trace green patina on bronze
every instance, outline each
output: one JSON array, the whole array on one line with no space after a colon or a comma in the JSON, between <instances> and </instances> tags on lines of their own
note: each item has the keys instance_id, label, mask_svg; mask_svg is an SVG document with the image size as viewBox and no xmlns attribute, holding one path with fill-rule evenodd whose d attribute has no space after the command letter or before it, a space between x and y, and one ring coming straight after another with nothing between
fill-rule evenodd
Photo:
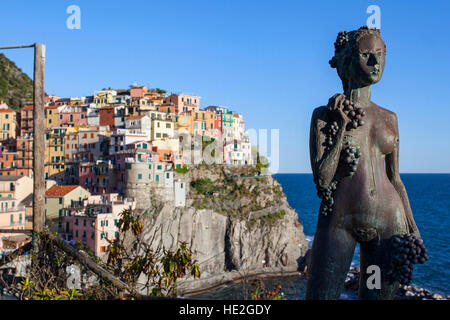
<instances>
[{"instance_id":1,"label":"green patina on bronze","mask_svg":"<svg viewBox=\"0 0 450 320\"><path fill-rule=\"evenodd\" d=\"M344 94L337 94L332 97L327 105L315 109L311 119L310 150L311 163L315 182L322 201L318 222L308 267L307 299L339 299L347 273L349 269L357 242L360 243L361 271L359 294L360 299L392 299L400 284L392 274L406 284L410 279L411 273L392 270L393 240L398 235L411 234L415 236L400 241L396 246L408 245L412 248L410 258L399 258L398 269L409 259L419 260L427 258L418 230L413 218L407 194L398 171L398 127L396 114L371 102L371 86L380 80L384 71L386 47L379 30L363 27L355 31L339 33L335 45L335 55L330 61L330 65L336 69L343 85ZM366 283L368 276L366 270L369 265L378 265L381 270L381 289L368 289ZM403 253L401 247L398 252Z\"/></svg>"}]
</instances>

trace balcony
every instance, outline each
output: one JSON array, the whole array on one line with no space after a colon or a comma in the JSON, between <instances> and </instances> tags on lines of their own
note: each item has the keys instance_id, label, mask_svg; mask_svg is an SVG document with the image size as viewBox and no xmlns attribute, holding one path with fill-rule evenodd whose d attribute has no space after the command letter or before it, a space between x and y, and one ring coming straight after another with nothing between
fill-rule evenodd
<instances>
[{"instance_id":1,"label":"balcony","mask_svg":"<svg viewBox=\"0 0 450 320\"><path fill-rule=\"evenodd\" d=\"M19 207L5 208L0 208L0 212L2 213L13 212L25 211L25 207L23 206L17 206Z\"/></svg>"},{"instance_id":2,"label":"balcony","mask_svg":"<svg viewBox=\"0 0 450 320\"><path fill-rule=\"evenodd\" d=\"M125 158L125 163L154 163L153 159L147 158L149 159L144 160L140 160L132 158Z\"/></svg>"}]
</instances>

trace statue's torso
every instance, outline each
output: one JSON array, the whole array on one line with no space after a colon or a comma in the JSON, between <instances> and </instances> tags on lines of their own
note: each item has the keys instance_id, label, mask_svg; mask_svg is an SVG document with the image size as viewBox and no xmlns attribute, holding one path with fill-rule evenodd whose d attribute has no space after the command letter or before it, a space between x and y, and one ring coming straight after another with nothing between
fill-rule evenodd
<instances>
[{"instance_id":1,"label":"statue's torso","mask_svg":"<svg viewBox=\"0 0 450 320\"><path fill-rule=\"evenodd\" d=\"M334 213L338 218L342 227L350 231L357 229L370 229L383 230L390 225L404 225L404 210L402 200L387 176L385 166L385 156L393 151L398 139L395 127L395 117L393 113L373 104L366 110L365 125L355 130L348 131L345 135L345 139L352 145L360 148L361 154L356 172L351 176L342 177L339 181L335 196ZM345 172L345 165L341 162L338 169L339 172ZM397 220L397 223L392 224L393 220Z\"/></svg>"}]
</instances>

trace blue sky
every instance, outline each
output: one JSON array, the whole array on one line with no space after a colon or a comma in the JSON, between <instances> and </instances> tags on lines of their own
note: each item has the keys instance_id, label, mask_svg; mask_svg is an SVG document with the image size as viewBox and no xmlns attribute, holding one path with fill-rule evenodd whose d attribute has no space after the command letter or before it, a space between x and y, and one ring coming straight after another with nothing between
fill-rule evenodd
<instances>
[{"instance_id":1,"label":"blue sky","mask_svg":"<svg viewBox=\"0 0 450 320\"><path fill-rule=\"evenodd\" d=\"M175 92L191 93L202 96L202 106L224 105L244 114L248 128L261 129L280 129L280 172L310 172L308 141L311 112L314 108L327 102L330 96L342 91L339 78L327 62L333 54L333 44L338 31L355 29L365 24L369 14L365 13L368 6L374 4L381 8L381 25L382 35L387 45L386 67L382 81L373 87L372 101L397 113L400 131L400 172L450 172L450 100L449 96L450 62L450 38L448 31L449 1L263 1L237 1L233 0L183 1L32 1L15 0L2 3L0 14L0 45L22 44L40 42L47 44L46 92L63 96L86 96L103 87L125 88L134 82ZM32 74L32 49L3 52L26 72ZM73 3L81 8L81 30L66 29L66 8Z\"/></svg>"}]
</instances>

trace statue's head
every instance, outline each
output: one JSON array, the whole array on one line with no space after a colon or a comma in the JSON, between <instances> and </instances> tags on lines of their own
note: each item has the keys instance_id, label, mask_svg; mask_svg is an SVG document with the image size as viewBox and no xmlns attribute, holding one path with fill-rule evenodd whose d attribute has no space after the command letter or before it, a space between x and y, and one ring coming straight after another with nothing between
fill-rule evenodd
<instances>
[{"instance_id":1,"label":"statue's head","mask_svg":"<svg viewBox=\"0 0 450 320\"><path fill-rule=\"evenodd\" d=\"M386 46L381 36L379 29L372 29L365 26L354 31L346 32L339 32L335 45L335 55L329 62L332 67L337 69L338 74L342 81L345 92L351 82L354 85L365 86L375 84L380 80L384 70L385 62Z\"/></svg>"}]
</instances>

